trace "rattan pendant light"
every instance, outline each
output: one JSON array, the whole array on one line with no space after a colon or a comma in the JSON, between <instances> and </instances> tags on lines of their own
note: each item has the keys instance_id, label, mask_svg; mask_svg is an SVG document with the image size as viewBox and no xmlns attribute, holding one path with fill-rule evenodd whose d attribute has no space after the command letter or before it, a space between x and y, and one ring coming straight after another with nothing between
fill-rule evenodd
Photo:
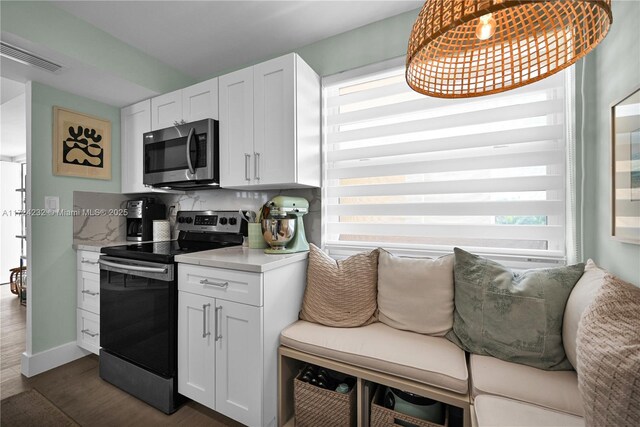
<instances>
[{"instance_id":1,"label":"rattan pendant light","mask_svg":"<svg viewBox=\"0 0 640 427\"><path fill-rule=\"evenodd\" d=\"M446 98L464 98L497 93L516 88L542 79L569 66L592 50L606 35L612 22L610 0L427 0L414 25L409 41L406 64L406 81L415 91L432 96Z\"/></svg>"}]
</instances>

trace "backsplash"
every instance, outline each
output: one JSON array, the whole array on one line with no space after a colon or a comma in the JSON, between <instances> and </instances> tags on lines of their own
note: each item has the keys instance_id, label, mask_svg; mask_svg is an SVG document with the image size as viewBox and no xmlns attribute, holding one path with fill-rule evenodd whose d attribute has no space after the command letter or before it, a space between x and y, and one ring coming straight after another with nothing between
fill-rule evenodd
<instances>
[{"instance_id":1,"label":"backsplash","mask_svg":"<svg viewBox=\"0 0 640 427\"><path fill-rule=\"evenodd\" d=\"M78 240L94 242L113 242L125 240L126 232L126 220L125 216L119 214L117 210L126 208L126 202L130 197L126 195L114 193L97 193L93 192L73 191L73 208L76 214L73 217L73 239Z\"/></svg>"},{"instance_id":2,"label":"backsplash","mask_svg":"<svg viewBox=\"0 0 640 427\"><path fill-rule=\"evenodd\" d=\"M308 200L310 205L308 214L304 216L305 230L308 241L320 246L321 238L321 188L313 189L300 189L265 191L245 191L224 189L188 192L184 194L170 194L160 193L142 194L137 196L108 193L74 192L74 209L79 212L92 213L99 209L116 209L126 207L126 201L140 197L153 197L163 202L167 207L167 214L172 224L172 236L176 238L175 227L175 217L178 210L251 210L257 212L262 205L277 195L303 197ZM110 215L79 215L74 217L73 224L73 240L93 241L97 242L104 241L110 242L125 240L126 222L124 216Z\"/></svg>"}]
</instances>

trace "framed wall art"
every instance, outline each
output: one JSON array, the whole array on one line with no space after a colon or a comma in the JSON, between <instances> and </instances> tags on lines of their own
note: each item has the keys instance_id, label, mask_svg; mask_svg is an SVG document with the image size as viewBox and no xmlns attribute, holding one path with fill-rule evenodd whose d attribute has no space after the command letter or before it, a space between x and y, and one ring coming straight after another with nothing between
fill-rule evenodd
<instances>
[{"instance_id":1,"label":"framed wall art","mask_svg":"<svg viewBox=\"0 0 640 427\"><path fill-rule=\"evenodd\" d=\"M108 180L112 179L111 168L111 122L100 118L56 106L53 110L53 174L56 175Z\"/></svg>"},{"instance_id":2,"label":"framed wall art","mask_svg":"<svg viewBox=\"0 0 640 427\"><path fill-rule=\"evenodd\" d=\"M629 243L640 244L640 87L638 87L624 98L611 106L611 132L612 192L612 238Z\"/></svg>"}]
</instances>

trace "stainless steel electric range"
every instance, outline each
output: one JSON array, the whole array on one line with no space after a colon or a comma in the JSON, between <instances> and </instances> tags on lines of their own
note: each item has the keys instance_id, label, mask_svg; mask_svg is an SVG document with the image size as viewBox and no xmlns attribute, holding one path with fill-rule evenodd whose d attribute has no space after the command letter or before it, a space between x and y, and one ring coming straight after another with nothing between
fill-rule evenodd
<instances>
[{"instance_id":1,"label":"stainless steel electric range","mask_svg":"<svg viewBox=\"0 0 640 427\"><path fill-rule=\"evenodd\" d=\"M238 211L180 211L177 215L177 228L179 232L177 240L106 247L101 250L100 265L100 356L99 369L100 377L166 413L173 413L185 399L177 393L177 314L178 310L177 265L174 259L175 255L239 245L246 234L246 223Z\"/></svg>"}]
</instances>

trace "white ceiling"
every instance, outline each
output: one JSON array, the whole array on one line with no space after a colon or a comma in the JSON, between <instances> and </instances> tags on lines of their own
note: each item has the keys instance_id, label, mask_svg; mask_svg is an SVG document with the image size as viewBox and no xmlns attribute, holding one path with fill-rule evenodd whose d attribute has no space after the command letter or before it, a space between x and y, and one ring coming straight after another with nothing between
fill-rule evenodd
<instances>
[{"instance_id":1,"label":"white ceiling","mask_svg":"<svg viewBox=\"0 0 640 427\"><path fill-rule=\"evenodd\" d=\"M424 0L402 1L360 1L53 1L57 6L129 44L195 78L203 78L286 52L343 32L422 6Z\"/></svg>"}]
</instances>

